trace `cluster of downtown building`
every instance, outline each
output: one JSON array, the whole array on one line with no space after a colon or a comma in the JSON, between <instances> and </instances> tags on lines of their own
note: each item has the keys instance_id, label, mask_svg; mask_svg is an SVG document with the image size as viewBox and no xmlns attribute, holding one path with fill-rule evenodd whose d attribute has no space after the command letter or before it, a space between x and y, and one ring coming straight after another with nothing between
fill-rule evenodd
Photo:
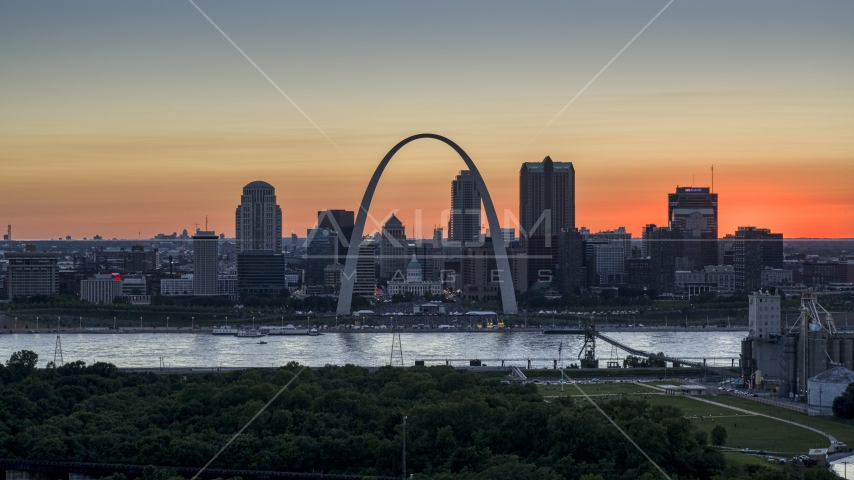
<instances>
[{"instance_id":1,"label":"cluster of downtown building","mask_svg":"<svg viewBox=\"0 0 854 480\"><path fill-rule=\"evenodd\" d=\"M754 291L769 286L796 294L808 286L832 286L854 282L854 262L843 257L831 260L792 255L784 259L783 234L756 227L739 227L737 231L720 237L718 232L718 194L705 187L678 187L667 195L667 225L646 224L638 239L622 227L594 233L583 227L576 229L575 170L571 162L555 162L548 156L541 162L523 162L519 175L519 228L502 228L499 236L482 229L481 199L473 173L463 170L450 182L450 215L446 227L435 228L431 238L408 238L406 227L394 213L384 223L380 231L350 244L356 212L346 210L320 210L314 228L307 229L305 237L282 238L282 208L277 203L275 187L261 180L245 185L235 212L235 238L197 229L195 234L158 235L148 244L141 242L115 248L99 247L97 237L88 248L64 255L56 251L40 251L11 241L11 227L5 242L5 257L0 264L3 293L10 297L70 293L90 302L109 303L122 296L132 303L149 303L152 295L238 296L239 294L337 295L342 279L347 254L355 248L357 256L354 293L370 298L378 295L411 295L416 298L453 292L453 297L472 302L493 301L499 298L499 277L492 242L504 241L516 292L537 291L548 297L624 287L644 289L652 298L677 298L710 292ZM61 250L55 244L41 250Z\"/></svg>"}]
</instances>

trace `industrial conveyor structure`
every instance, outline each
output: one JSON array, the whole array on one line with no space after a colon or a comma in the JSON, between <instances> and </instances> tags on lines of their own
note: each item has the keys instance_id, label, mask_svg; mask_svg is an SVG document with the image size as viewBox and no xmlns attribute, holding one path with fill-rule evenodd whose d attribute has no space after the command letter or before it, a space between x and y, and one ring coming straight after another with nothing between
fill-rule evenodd
<instances>
[{"instance_id":1,"label":"industrial conveyor structure","mask_svg":"<svg viewBox=\"0 0 854 480\"><path fill-rule=\"evenodd\" d=\"M648 352L630 347L597 331L593 325L588 325L586 335L595 337L620 349L632 355L651 359L660 360L673 363L674 366L681 365L704 369L711 373L725 377L740 377L740 374L725 369L707 366L705 361L701 362L697 362L681 359L674 357Z\"/></svg>"}]
</instances>

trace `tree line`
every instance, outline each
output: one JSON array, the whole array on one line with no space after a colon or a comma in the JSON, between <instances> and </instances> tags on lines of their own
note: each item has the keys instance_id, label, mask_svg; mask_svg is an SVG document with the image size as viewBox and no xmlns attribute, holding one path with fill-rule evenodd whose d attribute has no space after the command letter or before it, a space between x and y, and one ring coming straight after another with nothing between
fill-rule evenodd
<instances>
[{"instance_id":1,"label":"tree line","mask_svg":"<svg viewBox=\"0 0 854 480\"><path fill-rule=\"evenodd\" d=\"M658 479L661 475L590 403L572 398L544 399L535 386L503 383L499 377L442 367L382 368L372 372L352 365L305 369L293 363L279 368L184 375L122 372L112 364L75 362L37 368L38 356L31 351L15 352L0 370L0 458L156 465L162 470L149 469L145 480L166 479L169 466L202 467L237 432L299 371L299 378L230 445L211 466L221 468L400 476L402 467L403 417L407 417L406 435L407 471L419 479L585 479ZM617 398L601 402L602 409L654 460L675 479L777 478L783 473L763 467L728 466L722 455L677 407L651 405L645 401Z\"/></svg>"}]
</instances>

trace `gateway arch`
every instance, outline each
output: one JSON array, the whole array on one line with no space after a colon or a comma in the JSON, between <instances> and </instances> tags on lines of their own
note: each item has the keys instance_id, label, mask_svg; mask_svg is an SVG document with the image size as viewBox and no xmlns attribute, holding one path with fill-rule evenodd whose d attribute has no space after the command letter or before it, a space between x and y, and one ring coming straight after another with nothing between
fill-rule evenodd
<instances>
[{"instance_id":1,"label":"gateway arch","mask_svg":"<svg viewBox=\"0 0 854 480\"><path fill-rule=\"evenodd\" d=\"M478 190L481 196L485 210L490 231L498 237L493 237L493 242L504 314L517 314L517 307L513 283L505 247L495 208L485 184L475 164L462 148L446 137L429 133L424 133L411 136L398 143L386 154L375 171L367 187L360 206L350 240L348 253L343 274L337 309L338 315L349 315L355 281L358 256L358 246L361 242L368 211L376 188L383 172L392 157L404 146L413 141L424 138L438 140L446 144L456 151L476 178Z\"/></svg>"}]
</instances>

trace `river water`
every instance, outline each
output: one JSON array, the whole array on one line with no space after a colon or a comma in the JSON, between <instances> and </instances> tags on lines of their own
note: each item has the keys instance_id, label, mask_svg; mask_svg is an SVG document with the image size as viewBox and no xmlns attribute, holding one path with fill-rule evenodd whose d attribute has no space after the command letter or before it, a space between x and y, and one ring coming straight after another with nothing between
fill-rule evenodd
<instances>
[{"instance_id":1,"label":"river water","mask_svg":"<svg viewBox=\"0 0 854 480\"><path fill-rule=\"evenodd\" d=\"M217 336L206 333L66 333L61 336L62 356L65 362L81 360L89 364L99 361L112 363L119 367L158 368L162 359L165 367L263 367L278 366L292 361L311 366L354 364L367 367L388 365L393 341L390 333L348 333L340 332L313 336L268 336L263 339L267 344L258 344L258 339ZM458 366L470 359L481 359L489 365L499 365L502 359L506 365L526 366L529 358L533 367L550 367L559 354L566 366L575 361L583 343L583 337L575 335L544 335L540 333L456 332L400 333L405 365L412 365L415 360L424 360L429 364L444 364L446 358ZM729 366L740 352L740 341L747 332L727 331L723 332L620 332L606 334L615 340L643 351L658 352L684 359L709 359L708 365ZM57 335L49 333L37 334L0 334L0 360L5 361L15 351L25 349L35 351L39 356L39 367L54 359ZM622 362L625 352L614 351L609 344L598 340L597 352L602 368L610 358Z\"/></svg>"}]
</instances>

